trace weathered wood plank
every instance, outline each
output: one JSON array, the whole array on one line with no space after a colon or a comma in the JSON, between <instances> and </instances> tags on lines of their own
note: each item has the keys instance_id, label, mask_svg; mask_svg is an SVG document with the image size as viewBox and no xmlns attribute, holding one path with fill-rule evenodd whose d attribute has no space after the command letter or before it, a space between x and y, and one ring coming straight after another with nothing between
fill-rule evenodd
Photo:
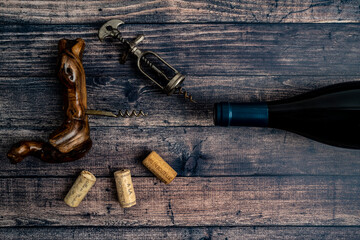
<instances>
[{"instance_id":1,"label":"weathered wood plank","mask_svg":"<svg viewBox=\"0 0 360 240\"><path fill-rule=\"evenodd\" d=\"M360 228L358 227L265 227L257 227L180 227L174 228L168 227L164 228L154 227L134 228L110 227L30 227L0 228L0 238L10 240L25 240L29 239L46 240L50 239L54 240L71 239L92 239L96 240L115 239L129 239L133 240L154 239L171 239L175 240L190 239L226 239L230 240L237 239L244 239L248 240L257 239L284 239L288 240L295 239L321 239L325 240L342 239L356 239L360 234Z\"/></svg>"},{"instance_id":2,"label":"weathered wood plank","mask_svg":"<svg viewBox=\"0 0 360 240\"><path fill-rule=\"evenodd\" d=\"M193 104L178 95L168 96L155 87L141 79L130 79L122 80L110 77L87 77L88 109L101 109L115 112L119 109L141 109L147 113L147 117L124 119L90 116L90 126L94 127L105 126L133 126L144 127L167 126L213 126L213 107L214 103L225 101L234 102L250 102L269 101L283 99L333 84L360 80L359 76L258 76L241 76L237 77L219 76L192 76L185 82L186 88L194 97L199 104ZM49 78L43 77L0 77L0 97L1 101L0 108L0 127L16 128L15 127L56 129L62 122L63 114L60 84L54 76Z\"/></svg>"},{"instance_id":3,"label":"weathered wood plank","mask_svg":"<svg viewBox=\"0 0 360 240\"><path fill-rule=\"evenodd\" d=\"M119 18L128 22L136 23L153 22L159 23L180 22L255 22L276 23L280 22L293 23L304 22L302 23L323 22L359 22L360 18L358 1L343 1L337 0L333 1L325 0L312 1L308 0L286 1L284 0L276 1L172 1L168 0L164 1L113 1L109 0L93 1L77 1L73 0L64 2L58 1L30 1L26 2L13 0L0 3L0 7L1 23L26 23L55 24L100 23L113 18Z\"/></svg>"},{"instance_id":4,"label":"weathered wood plank","mask_svg":"<svg viewBox=\"0 0 360 240\"><path fill-rule=\"evenodd\" d=\"M360 193L360 177L253 177L183 178L179 177L168 185L164 185L154 178L132 178L137 196L137 205L125 210L120 207L117 201L113 178L98 178L97 182L80 206L76 208L70 208L63 202L63 198L74 180L70 178L40 178L34 179L12 178L0 179L0 189L2 193L0 215L0 226L148 226L235 226L260 225L281 226L285 225L306 226L360 226L360 207L358 197Z\"/></svg>"},{"instance_id":5,"label":"weathered wood plank","mask_svg":"<svg viewBox=\"0 0 360 240\"><path fill-rule=\"evenodd\" d=\"M356 76L360 75L360 34L360 25L352 24L341 25L333 24L275 24L271 25L263 24L184 24L129 24L124 26L124 36L134 37L138 33L144 33L147 39L141 45L142 49L153 50L159 54L181 72L188 75L187 84L193 76L218 76L261 75L265 76L274 75L299 75L316 76L327 75L346 76L351 75ZM86 45L83 62L87 76L112 77L116 79L143 78L137 70L133 61L123 65L119 64L120 52L118 42L110 43L101 43L97 38L97 31L99 26L71 25L67 26L41 25L1 25L0 30L3 34L0 43L0 51L4 57L0 59L0 76L31 76L54 77L57 53L57 41L64 37L73 39L79 37L85 38Z\"/></svg>"},{"instance_id":6,"label":"weathered wood plank","mask_svg":"<svg viewBox=\"0 0 360 240\"><path fill-rule=\"evenodd\" d=\"M127 1L115 2L107 0L89 2L71 0L66 2L34 1L10 1L0 3L0 53L0 89L0 153L3 166L0 170L0 239L36 238L43 239L90 238L99 239L114 238L143 239L150 236L157 239L196 238L261 239L319 238L328 239L355 238L359 235L360 209L357 198L360 191L359 151L334 148L279 130L247 128L232 129L211 127L211 108L215 101L259 101L280 99L333 83L359 80L359 24L336 25L228 24L233 23L296 23L331 22L360 23L359 1L277 1L273 2L165 1ZM91 118L94 147L88 156L78 162L58 165L50 165L31 158L18 165L10 165L5 155L11 144L21 139L46 139L49 134L61 121L61 100L54 72L57 52L57 41L63 37L72 38L83 37L87 43L84 61L87 77L90 107L110 110L133 107L146 109L151 115L147 119L125 120ZM181 71L188 75L185 85L201 104L195 105L184 103L181 98L163 96L134 71L134 64L120 65L118 45L97 42L96 32L103 22L116 16L130 23L124 26L124 35L129 37L143 32L148 39L141 46L157 52ZM132 169L138 200L136 207L124 211L117 204L112 172L124 166ZM81 169L87 169L99 176L98 182L80 207L72 210L61 201ZM157 150L180 174L171 185L166 186L156 180L140 163L150 150ZM244 175L306 175L300 176L235 177ZM193 22L228 23L224 24L162 24ZM237 226L298 226L294 227L236 227ZM343 228L300 226L356 226ZM335 175L331 176L312 176L308 175Z\"/></svg>"},{"instance_id":7,"label":"weathered wood plank","mask_svg":"<svg viewBox=\"0 0 360 240\"><path fill-rule=\"evenodd\" d=\"M255 128L190 127L163 127L151 128L135 127L131 128L127 127L109 128L99 127L91 129L91 137L93 141L93 146L88 155L74 163L54 164L44 163L37 159L30 157L17 165L11 165L6 157L6 153L12 144L21 140L42 139L46 140L48 136L53 130L40 130L15 128L13 129L0 129L0 157L2 164L0 171L0 176L8 177L31 176L71 176L84 169L88 169L97 176L107 176L117 169L126 167L131 169L134 176L153 176L140 162L154 149L182 176L227 176L262 175L360 175L360 151L333 147L316 142L294 134L279 130Z\"/></svg>"}]
</instances>

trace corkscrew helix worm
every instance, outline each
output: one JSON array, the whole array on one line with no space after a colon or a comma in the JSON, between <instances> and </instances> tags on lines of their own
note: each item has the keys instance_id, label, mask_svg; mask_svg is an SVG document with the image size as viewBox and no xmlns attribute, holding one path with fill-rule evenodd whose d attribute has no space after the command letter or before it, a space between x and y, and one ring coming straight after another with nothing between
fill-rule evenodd
<instances>
[{"instance_id":1,"label":"corkscrew helix worm","mask_svg":"<svg viewBox=\"0 0 360 240\"><path fill-rule=\"evenodd\" d=\"M118 111L118 114L115 114L111 112L100 110L95 110L87 109L86 112L87 115L97 115L111 117L120 118L118 117L126 118L137 117L146 116L148 115L141 110L138 112L135 110L130 111L126 110L124 112L121 110Z\"/></svg>"},{"instance_id":2,"label":"corkscrew helix worm","mask_svg":"<svg viewBox=\"0 0 360 240\"><path fill-rule=\"evenodd\" d=\"M183 95L185 99L189 99L192 102L196 103L196 101L194 101L192 95L189 94L184 88L180 87L176 88L175 89L174 94Z\"/></svg>"},{"instance_id":3,"label":"corkscrew helix worm","mask_svg":"<svg viewBox=\"0 0 360 240\"><path fill-rule=\"evenodd\" d=\"M125 40L118 29L120 25L124 24L124 22L120 20L114 19L107 22L99 29L98 36L101 42L106 38L111 37L119 40L125 46L125 50L123 54L120 62L124 64L130 54L137 58L137 66L141 73L159 87L168 95L174 94L183 95L185 99L187 99L192 102L196 103L193 99L191 95L180 86L184 82L185 76L180 73L162 58L157 54L151 51L142 51L136 46L144 39L144 35L138 35L134 40L130 41ZM144 69L143 65L152 71L161 79L155 78ZM158 64L160 64L166 69L161 70ZM151 60L153 58L155 62Z\"/></svg>"}]
</instances>

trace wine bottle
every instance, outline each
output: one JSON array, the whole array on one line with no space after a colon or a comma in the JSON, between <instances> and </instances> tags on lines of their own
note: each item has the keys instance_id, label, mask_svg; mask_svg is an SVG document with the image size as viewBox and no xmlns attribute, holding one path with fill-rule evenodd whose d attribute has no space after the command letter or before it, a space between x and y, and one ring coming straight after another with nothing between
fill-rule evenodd
<instances>
[{"instance_id":1,"label":"wine bottle","mask_svg":"<svg viewBox=\"0 0 360 240\"><path fill-rule=\"evenodd\" d=\"M290 131L309 138L323 143L335 146L354 149L360 149L360 82L352 82L333 85L316 90L287 99L283 100L269 102L249 103L217 103L214 107L214 121L215 125L224 126L251 126L276 128Z\"/></svg>"}]
</instances>

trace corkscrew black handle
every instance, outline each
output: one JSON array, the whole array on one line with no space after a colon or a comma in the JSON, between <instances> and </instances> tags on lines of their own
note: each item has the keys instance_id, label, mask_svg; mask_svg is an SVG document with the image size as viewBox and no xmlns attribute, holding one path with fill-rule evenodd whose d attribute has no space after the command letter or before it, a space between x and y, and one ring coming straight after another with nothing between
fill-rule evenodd
<instances>
[{"instance_id":1,"label":"corkscrew black handle","mask_svg":"<svg viewBox=\"0 0 360 240\"><path fill-rule=\"evenodd\" d=\"M215 125L220 126L247 126L268 127L269 111L267 103L259 102L261 103L236 103L223 102L214 104L214 121Z\"/></svg>"}]
</instances>

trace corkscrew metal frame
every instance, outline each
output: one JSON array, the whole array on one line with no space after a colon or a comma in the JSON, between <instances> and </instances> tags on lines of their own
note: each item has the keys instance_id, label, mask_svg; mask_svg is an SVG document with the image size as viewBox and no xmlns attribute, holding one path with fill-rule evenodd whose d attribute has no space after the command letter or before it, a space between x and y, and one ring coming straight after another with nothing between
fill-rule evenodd
<instances>
[{"instance_id":1,"label":"corkscrew metal frame","mask_svg":"<svg viewBox=\"0 0 360 240\"><path fill-rule=\"evenodd\" d=\"M107 22L99 29L98 36L101 42L105 40L105 39L110 37L117 39L125 46L125 50L123 54L120 62L124 64L130 54L137 58L137 66L140 72L155 84L163 90L167 95L176 94L183 95L185 99L187 99L195 103L191 95L180 86L184 82L185 76L180 73L157 54L151 51L141 51L137 45L144 39L144 35L138 35L134 40L130 41L125 40L118 29L120 25L124 24L124 22L120 20L114 19ZM156 80L142 67L142 62L159 76L164 81ZM162 64L167 68L168 72L173 74L167 74L158 67L156 63ZM150 58L151 57L157 60L157 62L152 61Z\"/></svg>"}]
</instances>

